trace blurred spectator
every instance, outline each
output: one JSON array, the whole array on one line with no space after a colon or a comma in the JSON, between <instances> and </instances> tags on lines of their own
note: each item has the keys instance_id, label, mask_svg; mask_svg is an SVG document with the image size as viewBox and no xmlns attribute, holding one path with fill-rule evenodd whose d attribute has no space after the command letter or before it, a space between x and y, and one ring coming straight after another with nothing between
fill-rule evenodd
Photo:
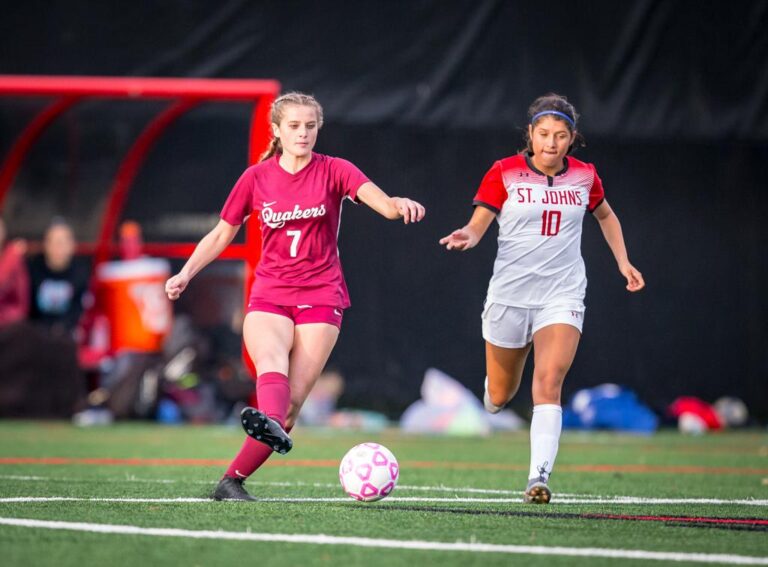
<instances>
[{"instance_id":1,"label":"blurred spectator","mask_svg":"<svg viewBox=\"0 0 768 567\"><path fill-rule=\"evenodd\" d=\"M0 310L5 318L8 313L6 307L15 303L16 307L10 307L10 318L17 318L15 323L0 325L0 415L7 417L63 418L71 416L77 402L83 396L84 384L83 375L78 365L76 347L72 334L82 310L82 299L87 286L88 271L74 267L72 259L74 252L74 239L71 228L61 221L54 221L46 232L43 255L31 261L29 279L22 261L24 245L17 241L2 247L0 254ZM18 314L26 315L31 299L31 323ZM4 239L4 226L0 231Z\"/></svg>"},{"instance_id":2,"label":"blurred spectator","mask_svg":"<svg viewBox=\"0 0 768 567\"><path fill-rule=\"evenodd\" d=\"M55 332L72 334L76 328L83 311L83 302L88 290L89 277L88 268L74 259L76 243L72 228L63 219L55 218L44 233L43 253L31 259L29 266L31 297L30 319L42 324Z\"/></svg>"},{"instance_id":3,"label":"blurred spectator","mask_svg":"<svg viewBox=\"0 0 768 567\"><path fill-rule=\"evenodd\" d=\"M120 258L124 261L137 259L143 256L143 239L141 227L136 221L127 220L120 225L119 234L119 248Z\"/></svg>"},{"instance_id":4,"label":"blurred spectator","mask_svg":"<svg viewBox=\"0 0 768 567\"><path fill-rule=\"evenodd\" d=\"M7 232L4 221L0 217L0 328L26 319L29 309L29 278L24 259L24 254L26 250L26 245L21 239L6 243Z\"/></svg>"}]
</instances>

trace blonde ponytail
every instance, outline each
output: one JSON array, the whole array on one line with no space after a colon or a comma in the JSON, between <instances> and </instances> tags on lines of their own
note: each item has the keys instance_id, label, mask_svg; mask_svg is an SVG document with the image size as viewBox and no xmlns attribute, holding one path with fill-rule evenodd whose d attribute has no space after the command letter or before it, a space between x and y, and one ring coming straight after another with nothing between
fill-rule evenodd
<instances>
[{"instance_id":1,"label":"blonde ponytail","mask_svg":"<svg viewBox=\"0 0 768 567\"><path fill-rule=\"evenodd\" d=\"M259 162L265 161L273 156L278 153L282 153L282 147L279 138L273 137L269 144L268 148L260 157Z\"/></svg>"}]
</instances>

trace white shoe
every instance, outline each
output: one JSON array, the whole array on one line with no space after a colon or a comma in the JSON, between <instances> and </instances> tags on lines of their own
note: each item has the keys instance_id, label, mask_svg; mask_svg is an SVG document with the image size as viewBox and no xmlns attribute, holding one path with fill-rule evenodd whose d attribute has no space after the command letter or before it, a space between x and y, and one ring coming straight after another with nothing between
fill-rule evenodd
<instances>
[{"instance_id":1,"label":"white shoe","mask_svg":"<svg viewBox=\"0 0 768 567\"><path fill-rule=\"evenodd\" d=\"M484 390L483 403L485 408L489 413L493 414L497 414L502 410L504 406L497 406L492 403L489 396L488 391L488 379L486 375L484 386Z\"/></svg>"},{"instance_id":2,"label":"white shoe","mask_svg":"<svg viewBox=\"0 0 768 567\"><path fill-rule=\"evenodd\" d=\"M530 479L524 494L523 502L526 503L543 504L547 504L550 502L552 494L544 477L542 476L536 478Z\"/></svg>"},{"instance_id":3,"label":"white shoe","mask_svg":"<svg viewBox=\"0 0 768 567\"><path fill-rule=\"evenodd\" d=\"M88 408L73 415L72 420L74 425L81 427L85 427L109 425L113 423L114 417L110 410L103 408Z\"/></svg>"}]
</instances>

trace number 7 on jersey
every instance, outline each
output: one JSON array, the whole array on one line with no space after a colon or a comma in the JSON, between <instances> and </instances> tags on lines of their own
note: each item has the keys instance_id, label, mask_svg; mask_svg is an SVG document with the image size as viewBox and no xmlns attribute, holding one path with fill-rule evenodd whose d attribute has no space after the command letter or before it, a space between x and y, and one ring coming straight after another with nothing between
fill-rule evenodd
<instances>
[{"instance_id":1,"label":"number 7 on jersey","mask_svg":"<svg viewBox=\"0 0 768 567\"><path fill-rule=\"evenodd\" d=\"M297 257L298 246L301 235L301 230L287 230L286 232L287 236L293 238L290 247L290 256L293 258Z\"/></svg>"}]
</instances>

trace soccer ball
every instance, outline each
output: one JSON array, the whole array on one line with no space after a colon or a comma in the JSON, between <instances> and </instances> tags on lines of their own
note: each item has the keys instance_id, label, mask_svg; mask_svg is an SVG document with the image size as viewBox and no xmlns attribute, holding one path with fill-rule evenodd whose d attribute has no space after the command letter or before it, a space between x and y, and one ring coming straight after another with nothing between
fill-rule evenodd
<instances>
[{"instance_id":1,"label":"soccer ball","mask_svg":"<svg viewBox=\"0 0 768 567\"><path fill-rule=\"evenodd\" d=\"M399 465L393 454L385 446L375 443L369 442L355 446L346 453L341 462L339 470L339 478L343 489L351 497L359 501L370 502L381 500L390 494L397 484L399 476Z\"/></svg>"}]
</instances>

